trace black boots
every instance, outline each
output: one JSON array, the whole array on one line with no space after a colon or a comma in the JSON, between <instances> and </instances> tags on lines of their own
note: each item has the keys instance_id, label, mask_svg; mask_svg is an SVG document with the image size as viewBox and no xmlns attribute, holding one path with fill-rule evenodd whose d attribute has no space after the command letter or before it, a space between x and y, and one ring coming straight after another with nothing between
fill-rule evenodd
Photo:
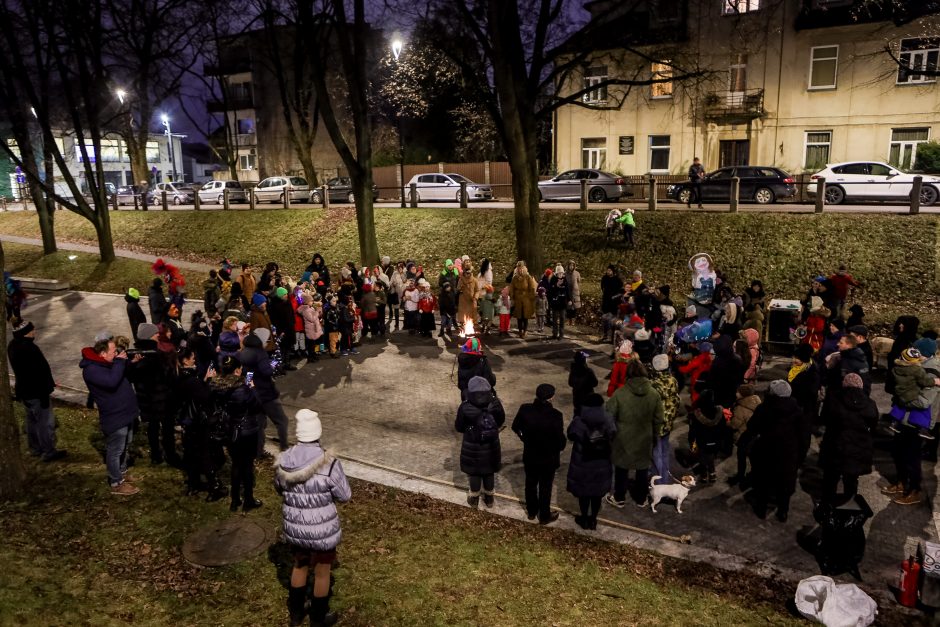
<instances>
[{"instance_id":1,"label":"black boots","mask_svg":"<svg viewBox=\"0 0 940 627\"><path fill-rule=\"evenodd\" d=\"M329 597L313 597L310 609L310 623L311 627L323 627L332 625L336 623L338 618L337 613L329 611Z\"/></svg>"},{"instance_id":2,"label":"black boots","mask_svg":"<svg viewBox=\"0 0 940 627\"><path fill-rule=\"evenodd\" d=\"M289 587L288 606L291 627L298 627L302 625L306 616L308 611L307 602L307 586L300 587Z\"/></svg>"}]
</instances>

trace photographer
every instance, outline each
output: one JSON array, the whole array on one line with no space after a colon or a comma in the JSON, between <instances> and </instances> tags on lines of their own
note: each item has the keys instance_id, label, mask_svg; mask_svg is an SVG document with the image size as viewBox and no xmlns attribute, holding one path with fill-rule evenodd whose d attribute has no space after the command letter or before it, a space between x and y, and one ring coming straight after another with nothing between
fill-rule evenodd
<instances>
[{"instance_id":1,"label":"photographer","mask_svg":"<svg viewBox=\"0 0 940 627\"><path fill-rule=\"evenodd\" d=\"M238 354L237 358L244 368L245 372L252 372L257 396L263 407L263 413L266 418L262 420L258 433L257 452L257 457L271 457L264 451L266 419L270 419L275 425L277 430L280 450L288 448L287 439L288 419L278 399L280 394L273 381L274 367L268 354L263 347L270 337L270 330L262 328L254 330L244 341L244 347Z\"/></svg>"},{"instance_id":2,"label":"photographer","mask_svg":"<svg viewBox=\"0 0 940 627\"><path fill-rule=\"evenodd\" d=\"M138 337L134 347L140 358L135 360L128 368L127 377L134 385L142 420L148 423L147 431L152 465L159 465L165 461L171 466L182 468L182 461L176 449L175 432L175 411L172 410L171 395L172 374L175 370L175 354L158 351L157 339L160 331L155 324L145 323L138 326Z\"/></svg>"},{"instance_id":3,"label":"photographer","mask_svg":"<svg viewBox=\"0 0 940 627\"><path fill-rule=\"evenodd\" d=\"M179 418L183 428L183 463L187 476L187 493L191 495L206 490L208 502L218 500L227 494L227 489L219 480L216 474L224 463L224 454L220 441L212 436L209 431L209 420L212 409L210 380L216 375L215 367L211 365L204 375L199 374L195 351L191 348L184 348L179 352L177 373L174 387L180 407Z\"/></svg>"}]
</instances>

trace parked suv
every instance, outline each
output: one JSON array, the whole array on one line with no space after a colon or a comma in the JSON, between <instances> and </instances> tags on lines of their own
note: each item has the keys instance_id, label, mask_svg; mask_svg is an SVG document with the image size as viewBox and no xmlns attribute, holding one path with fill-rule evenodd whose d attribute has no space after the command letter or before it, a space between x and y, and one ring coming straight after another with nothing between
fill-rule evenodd
<instances>
[{"instance_id":1,"label":"parked suv","mask_svg":"<svg viewBox=\"0 0 940 627\"><path fill-rule=\"evenodd\" d=\"M468 201L481 200L493 200L493 195L491 186L478 184L459 174L453 173L442 174L436 173L428 173L415 175L406 187L405 193L409 195L411 183L416 184L417 201L425 200L460 201L460 183L466 183Z\"/></svg>"},{"instance_id":2,"label":"parked suv","mask_svg":"<svg viewBox=\"0 0 940 627\"><path fill-rule=\"evenodd\" d=\"M811 180L825 177L825 203L836 205L845 201L876 200L909 202L912 194L914 174L903 173L896 168L882 162L867 161L863 162L847 162L827 165L826 168L811 176ZM920 205L927 206L935 204L940 196L940 177L924 175L920 195ZM818 183L813 183L807 186L807 194L816 197Z\"/></svg>"},{"instance_id":3,"label":"parked suv","mask_svg":"<svg viewBox=\"0 0 940 627\"><path fill-rule=\"evenodd\" d=\"M740 178L739 199L744 201L751 200L759 204L771 204L782 198L789 198L795 195L796 191L792 177L784 171L771 166L734 166L719 169L706 175L701 183L696 184L689 181L669 186L667 193L668 197L686 204L693 202L729 202L731 195L731 179L736 176Z\"/></svg>"},{"instance_id":4,"label":"parked suv","mask_svg":"<svg viewBox=\"0 0 940 627\"><path fill-rule=\"evenodd\" d=\"M220 205L224 203L224 196L225 190L228 190L229 202L243 203L247 202L247 196L245 190L238 181L225 181L215 180L205 183L198 193L201 202L208 203L216 203Z\"/></svg>"},{"instance_id":5,"label":"parked suv","mask_svg":"<svg viewBox=\"0 0 940 627\"><path fill-rule=\"evenodd\" d=\"M153 205L158 206L162 204L162 199L163 191L167 192L167 202L175 205L190 204L194 201L194 195L193 190L181 182L165 182L156 184L150 192Z\"/></svg>"},{"instance_id":6,"label":"parked suv","mask_svg":"<svg viewBox=\"0 0 940 627\"><path fill-rule=\"evenodd\" d=\"M581 194L581 180L586 180L588 188L588 200L593 203L612 201L616 202L619 198L632 196L632 188L623 178L611 173L595 169L582 169L565 171L548 180L540 181L538 185L540 200L580 200Z\"/></svg>"},{"instance_id":7,"label":"parked suv","mask_svg":"<svg viewBox=\"0 0 940 627\"><path fill-rule=\"evenodd\" d=\"M329 189L329 198L331 203L334 202L340 203L347 202L351 204L355 203L355 196L352 190L351 178L347 177L338 177L328 180L326 184ZM322 203L322 190L318 188L313 188L310 193L309 202L316 204ZM373 183L372 190L373 203L378 200L378 187Z\"/></svg>"},{"instance_id":8,"label":"parked suv","mask_svg":"<svg viewBox=\"0 0 940 627\"><path fill-rule=\"evenodd\" d=\"M288 193L291 202L306 202L310 196L308 183L304 178L295 176L277 176L264 179L253 190L257 202L268 201L278 203L284 203L284 194Z\"/></svg>"}]
</instances>

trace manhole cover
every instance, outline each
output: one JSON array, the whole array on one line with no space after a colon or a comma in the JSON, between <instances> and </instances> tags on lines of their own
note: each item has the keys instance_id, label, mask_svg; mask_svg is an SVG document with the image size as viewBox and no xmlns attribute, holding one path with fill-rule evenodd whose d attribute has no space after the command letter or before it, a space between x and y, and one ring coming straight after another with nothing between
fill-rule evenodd
<instances>
[{"instance_id":1,"label":"manhole cover","mask_svg":"<svg viewBox=\"0 0 940 627\"><path fill-rule=\"evenodd\" d=\"M239 517L214 523L193 533L183 542L183 558L194 564L211 567L221 566L240 562L262 551L267 544L267 532L258 524L245 518Z\"/></svg>"}]
</instances>

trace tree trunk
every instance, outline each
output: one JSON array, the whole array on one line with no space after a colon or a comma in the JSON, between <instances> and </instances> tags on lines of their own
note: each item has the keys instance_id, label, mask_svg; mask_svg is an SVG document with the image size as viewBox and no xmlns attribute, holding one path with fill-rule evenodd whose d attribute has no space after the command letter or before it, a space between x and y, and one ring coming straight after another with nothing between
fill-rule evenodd
<instances>
[{"instance_id":1,"label":"tree trunk","mask_svg":"<svg viewBox=\"0 0 940 627\"><path fill-rule=\"evenodd\" d=\"M354 192L357 218L357 227L360 245L360 257L362 265L370 267L380 262L378 246L375 228L374 207L372 192L373 181L370 173L359 180L353 179L351 181Z\"/></svg>"},{"instance_id":2,"label":"tree trunk","mask_svg":"<svg viewBox=\"0 0 940 627\"><path fill-rule=\"evenodd\" d=\"M113 238L110 226L110 213L105 206L105 210L97 212L97 220L93 222L96 231L99 248L99 254L101 262L109 263L114 261L116 257L114 251Z\"/></svg>"},{"instance_id":3,"label":"tree trunk","mask_svg":"<svg viewBox=\"0 0 940 627\"><path fill-rule=\"evenodd\" d=\"M537 161L534 153L527 155L525 149L518 151L508 150L510 168L512 175L512 186L514 198L514 218L517 250L519 259L524 260L534 276L539 276L543 267L543 254L541 240Z\"/></svg>"},{"instance_id":4,"label":"tree trunk","mask_svg":"<svg viewBox=\"0 0 940 627\"><path fill-rule=\"evenodd\" d=\"M14 414L10 385L7 347L6 299L2 298L0 302L0 313L3 313L0 334L0 502L12 500L22 494L26 476L26 470L20 447L20 430ZM0 274L4 267L4 257L2 245L0 243Z\"/></svg>"},{"instance_id":5,"label":"tree trunk","mask_svg":"<svg viewBox=\"0 0 940 627\"><path fill-rule=\"evenodd\" d=\"M321 183L318 178L312 157L309 151L305 152L297 150L297 155L304 171L305 177L311 189L319 187Z\"/></svg>"},{"instance_id":6,"label":"tree trunk","mask_svg":"<svg viewBox=\"0 0 940 627\"><path fill-rule=\"evenodd\" d=\"M137 185L144 181L150 183L151 174L146 157L146 150L145 146L131 153L130 144L126 144L128 147L128 154L130 161L132 176L134 180L130 181L130 185Z\"/></svg>"},{"instance_id":7,"label":"tree trunk","mask_svg":"<svg viewBox=\"0 0 940 627\"><path fill-rule=\"evenodd\" d=\"M55 201L50 197L46 196L47 201L43 209L39 209L37 204L37 210L41 234L43 245L44 255L49 255L57 252L57 244L54 229L55 207ZM55 172L54 165L54 159L48 147L44 148L43 159L46 181L54 181Z\"/></svg>"}]
</instances>

